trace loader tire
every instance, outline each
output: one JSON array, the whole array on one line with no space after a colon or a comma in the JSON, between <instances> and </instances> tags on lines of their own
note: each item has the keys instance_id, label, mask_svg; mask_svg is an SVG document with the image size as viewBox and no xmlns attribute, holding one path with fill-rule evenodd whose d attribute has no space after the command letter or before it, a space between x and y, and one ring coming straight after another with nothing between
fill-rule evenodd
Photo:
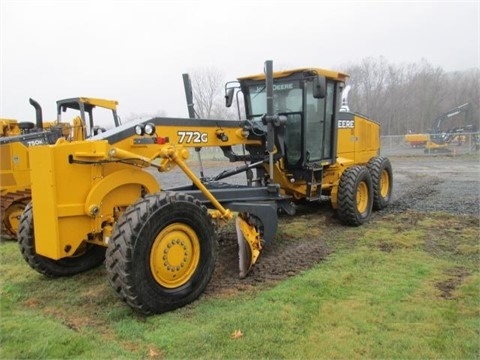
<instances>
[{"instance_id":1,"label":"loader tire","mask_svg":"<svg viewBox=\"0 0 480 360\"><path fill-rule=\"evenodd\" d=\"M348 168L343 172L340 180L338 192L338 212L340 221L347 225L358 226L366 222L370 217L372 210L373 201L372 182L370 174L366 167L356 165Z\"/></svg>"},{"instance_id":2,"label":"loader tire","mask_svg":"<svg viewBox=\"0 0 480 360\"><path fill-rule=\"evenodd\" d=\"M83 272L101 265L104 261L106 248L91 244L86 244L73 256L55 260L39 255L35 251L35 242L33 222L33 212L32 201L26 207L20 218L20 224L18 234L18 242L22 256L31 267L38 272L48 277L52 278L70 276Z\"/></svg>"},{"instance_id":3,"label":"loader tire","mask_svg":"<svg viewBox=\"0 0 480 360\"><path fill-rule=\"evenodd\" d=\"M204 291L212 276L217 256L218 241L214 226L206 207L189 195L171 192L161 192L148 195L131 206L122 214L113 230L106 256L106 268L109 281L119 297L135 310L147 315L166 312L183 306L197 299Z\"/></svg>"},{"instance_id":4,"label":"loader tire","mask_svg":"<svg viewBox=\"0 0 480 360\"><path fill-rule=\"evenodd\" d=\"M370 173L372 179L373 199L373 210L383 210L389 203L392 196L393 176L391 163L388 158L382 157L374 157L368 162L367 167Z\"/></svg>"}]
</instances>

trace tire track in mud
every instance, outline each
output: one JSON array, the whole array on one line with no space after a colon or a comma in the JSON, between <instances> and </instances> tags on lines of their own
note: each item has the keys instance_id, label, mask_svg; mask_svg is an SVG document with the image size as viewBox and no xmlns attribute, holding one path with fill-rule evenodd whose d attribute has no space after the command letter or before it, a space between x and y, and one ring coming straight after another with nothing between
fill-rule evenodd
<instances>
[{"instance_id":1,"label":"tire track in mud","mask_svg":"<svg viewBox=\"0 0 480 360\"><path fill-rule=\"evenodd\" d=\"M332 251L327 245L327 241L335 238L336 234L345 231L346 226L341 224L335 217L334 212L328 203L310 205L292 217L280 217L279 224L285 223L294 223L300 217L305 223L305 234L302 239L278 239L278 235L272 243L264 249L257 263L245 279L239 279L238 272L238 247L234 230L226 231L220 234L219 256L214 274L203 296L233 296L244 290L264 289L314 266L324 260ZM391 213L402 213L410 210L422 212L441 211L456 214L479 214L478 190L480 181L463 181L460 185L457 177L445 176L441 173L433 172L427 167L418 166L418 161L414 161L414 167L407 161L397 168L393 160L394 177L393 200L386 209L373 213L371 221ZM321 228L321 238L308 238L309 228L313 226Z\"/></svg>"},{"instance_id":2,"label":"tire track in mud","mask_svg":"<svg viewBox=\"0 0 480 360\"><path fill-rule=\"evenodd\" d=\"M330 252L324 240L314 239L302 240L289 239L285 241L278 241L274 240L271 244L265 247L260 257L246 278L240 280L238 269L238 247L234 232L223 237L220 243L219 256L214 274L210 283L205 292L208 295L222 295L231 293L237 291L253 289L261 285L262 289L268 284L272 284L298 274L303 271L310 268L325 259Z\"/></svg>"},{"instance_id":3,"label":"tire track in mud","mask_svg":"<svg viewBox=\"0 0 480 360\"><path fill-rule=\"evenodd\" d=\"M272 243L265 246L258 260L246 278L240 280L238 272L238 246L234 229L229 229L220 234L219 256L213 277L204 294L208 296L224 296L233 295L241 291L260 289L264 289L290 277L297 275L304 271L309 269L326 259L333 250L328 244L328 240L338 238L338 233L344 231L347 227L341 224L330 206L329 202L321 202L323 203L299 204L296 216L279 215L279 231ZM303 234L293 236L287 231L291 226L296 226L295 234L303 229Z\"/></svg>"}]
</instances>

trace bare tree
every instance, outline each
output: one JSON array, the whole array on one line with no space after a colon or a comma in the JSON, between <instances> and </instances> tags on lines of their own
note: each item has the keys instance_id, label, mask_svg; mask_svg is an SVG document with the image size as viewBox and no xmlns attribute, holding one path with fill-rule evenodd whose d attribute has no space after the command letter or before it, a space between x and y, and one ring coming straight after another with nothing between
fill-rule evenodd
<instances>
[{"instance_id":1,"label":"bare tree","mask_svg":"<svg viewBox=\"0 0 480 360\"><path fill-rule=\"evenodd\" d=\"M352 87L349 99L349 106L353 111L365 114L381 124L383 135L397 135L404 134L409 131L418 132L428 132L436 118L450 109L465 103L471 103L473 121L478 123L480 102L480 70L476 68L468 71L449 73L445 73L442 68L433 66L424 59L419 63L415 63L399 65L389 64L384 57L363 59L359 64L344 66L344 71L350 75L348 82Z\"/></svg>"},{"instance_id":2,"label":"bare tree","mask_svg":"<svg viewBox=\"0 0 480 360\"><path fill-rule=\"evenodd\" d=\"M461 105L468 102L471 106L468 115L467 113L469 123L474 126L477 130L480 130L480 69L475 68L462 72L457 72L449 73L447 79L448 80L447 89L448 97L454 100L457 105Z\"/></svg>"},{"instance_id":3,"label":"bare tree","mask_svg":"<svg viewBox=\"0 0 480 360\"><path fill-rule=\"evenodd\" d=\"M411 99L411 108L418 116L417 122L421 131L426 131L430 129L434 120L451 106L445 95L445 72L440 68L435 68L423 59L422 62L419 64L408 85L408 89L414 95Z\"/></svg>"},{"instance_id":4,"label":"bare tree","mask_svg":"<svg viewBox=\"0 0 480 360\"><path fill-rule=\"evenodd\" d=\"M225 79L223 73L214 67L206 67L204 68L198 68L191 71L190 76L193 90L194 108L196 113L199 118L210 119L235 119L233 112L229 109L225 107L224 88Z\"/></svg>"},{"instance_id":5,"label":"bare tree","mask_svg":"<svg viewBox=\"0 0 480 360\"><path fill-rule=\"evenodd\" d=\"M392 70L389 66L385 58L382 57L378 59L370 58L363 59L359 65L351 65L344 70L350 75L349 84L352 85L350 108L357 112L367 115L373 118L381 124L383 128L390 119L390 116L385 109L387 105L387 89Z\"/></svg>"}]
</instances>

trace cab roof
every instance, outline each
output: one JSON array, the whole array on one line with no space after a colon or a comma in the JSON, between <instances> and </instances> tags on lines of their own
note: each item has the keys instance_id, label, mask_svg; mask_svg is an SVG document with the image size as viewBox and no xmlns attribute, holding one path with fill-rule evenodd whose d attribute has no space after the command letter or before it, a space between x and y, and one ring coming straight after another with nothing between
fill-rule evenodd
<instances>
[{"instance_id":1,"label":"cab roof","mask_svg":"<svg viewBox=\"0 0 480 360\"><path fill-rule=\"evenodd\" d=\"M116 110L118 103L116 100L109 100L96 98L82 97L74 98L59 100L57 102L57 108L65 107L74 109L79 110L80 105L78 104L83 103L86 110L89 111L96 106L112 110Z\"/></svg>"},{"instance_id":2,"label":"cab roof","mask_svg":"<svg viewBox=\"0 0 480 360\"><path fill-rule=\"evenodd\" d=\"M273 78L280 78L287 77L293 74L298 73L302 73L306 72L323 76L327 78L339 81L345 81L349 75L344 73L321 68L311 67L307 67L303 68L298 68L287 70L277 71L273 72ZM258 74L240 77L238 79L239 81L246 80L252 80L256 81L261 80L265 80L267 74L261 73Z\"/></svg>"}]
</instances>

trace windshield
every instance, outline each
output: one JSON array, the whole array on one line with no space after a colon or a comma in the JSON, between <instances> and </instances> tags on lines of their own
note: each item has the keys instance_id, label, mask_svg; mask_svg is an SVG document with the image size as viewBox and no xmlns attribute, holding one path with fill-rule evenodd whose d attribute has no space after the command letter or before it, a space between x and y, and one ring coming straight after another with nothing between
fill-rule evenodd
<instances>
[{"instance_id":1,"label":"windshield","mask_svg":"<svg viewBox=\"0 0 480 360\"><path fill-rule=\"evenodd\" d=\"M302 111L302 89L299 81L290 81L292 80L282 82L278 81L273 84L273 93L274 113L285 113L298 112ZM252 119L253 118L259 117L267 113L266 90L266 86L263 84L248 86L247 97L247 101L249 109L248 118Z\"/></svg>"}]
</instances>

